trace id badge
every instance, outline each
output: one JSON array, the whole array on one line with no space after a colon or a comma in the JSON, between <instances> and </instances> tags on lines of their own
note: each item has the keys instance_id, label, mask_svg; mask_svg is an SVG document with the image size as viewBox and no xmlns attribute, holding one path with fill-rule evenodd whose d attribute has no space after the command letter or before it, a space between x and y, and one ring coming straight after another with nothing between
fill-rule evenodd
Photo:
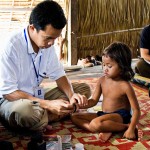
<instances>
[{"instance_id":1,"label":"id badge","mask_svg":"<svg viewBox=\"0 0 150 150\"><path fill-rule=\"evenodd\" d=\"M44 89L41 87L35 87L34 89L34 93L35 97L37 97L41 99L44 99Z\"/></svg>"}]
</instances>

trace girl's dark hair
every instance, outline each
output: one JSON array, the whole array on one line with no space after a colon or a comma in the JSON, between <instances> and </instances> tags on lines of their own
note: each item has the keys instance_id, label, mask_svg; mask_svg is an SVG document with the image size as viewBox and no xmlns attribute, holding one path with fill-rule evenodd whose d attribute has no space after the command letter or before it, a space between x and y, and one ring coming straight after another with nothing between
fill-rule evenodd
<instances>
[{"instance_id":1,"label":"girl's dark hair","mask_svg":"<svg viewBox=\"0 0 150 150\"><path fill-rule=\"evenodd\" d=\"M121 42L115 42L111 44L106 48L105 48L102 54L102 56L107 56L111 58L112 59L117 62L121 70L121 75L122 79L126 80L127 81L131 80L133 78L134 74L134 73L131 67L131 63L132 59L131 52L130 48L125 44Z\"/></svg>"},{"instance_id":2,"label":"girl's dark hair","mask_svg":"<svg viewBox=\"0 0 150 150\"><path fill-rule=\"evenodd\" d=\"M34 27L38 30L36 31L43 30L44 30L46 26L50 24L56 29L61 29L65 26L67 21L66 20L63 10L60 5L56 2L51 0L46 0L42 2L37 5L32 11L29 19L29 23L34 25Z\"/></svg>"}]
</instances>

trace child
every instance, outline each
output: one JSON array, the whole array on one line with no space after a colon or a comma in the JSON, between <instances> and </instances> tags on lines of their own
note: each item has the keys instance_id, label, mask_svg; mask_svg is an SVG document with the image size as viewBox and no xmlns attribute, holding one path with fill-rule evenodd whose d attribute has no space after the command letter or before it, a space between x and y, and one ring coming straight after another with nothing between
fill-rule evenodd
<instances>
[{"instance_id":1,"label":"child","mask_svg":"<svg viewBox=\"0 0 150 150\"><path fill-rule=\"evenodd\" d=\"M136 126L138 122L140 115L140 111L138 102L133 89L129 81L135 74L131 68L131 52L128 46L124 44L119 42L113 43L105 49L102 55L102 59L104 75L98 79L97 85L95 90L92 96L88 101L88 105L81 108L87 108L92 107L97 104L101 95L103 95L102 107L102 111L98 111L97 113L76 113L71 116L73 123L82 128L92 132L100 132L99 137L102 142L104 142L108 140L112 134L112 132L116 132L125 131L123 137L129 139L136 139L136 130L137 132ZM131 108L133 112L132 117L130 113Z\"/></svg>"}]
</instances>

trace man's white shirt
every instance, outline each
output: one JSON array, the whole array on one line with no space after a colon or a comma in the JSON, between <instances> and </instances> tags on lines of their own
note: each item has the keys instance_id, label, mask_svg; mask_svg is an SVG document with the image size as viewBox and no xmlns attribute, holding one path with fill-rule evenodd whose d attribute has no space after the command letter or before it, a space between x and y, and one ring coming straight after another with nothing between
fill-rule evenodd
<instances>
[{"instance_id":1,"label":"man's white shirt","mask_svg":"<svg viewBox=\"0 0 150 150\"><path fill-rule=\"evenodd\" d=\"M20 90L28 93L32 95L34 95L34 87L38 86L42 81L44 77L48 77L52 79L52 80L56 80L65 75L66 75L64 69L62 65L59 61L55 52L55 50L54 46L49 47L51 48L44 49L40 49L37 55L33 50L29 37L28 33L27 28L21 30L16 33L13 33L11 37L7 40L6 44L2 50L0 56L0 97L2 97L2 95L9 94L17 90ZM36 69L38 75L38 79L37 81L37 76L35 70ZM35 69L34 67L33 62L35 65ZM38 82L39 79L39 84Z\"/></svg>"}]
</instances>

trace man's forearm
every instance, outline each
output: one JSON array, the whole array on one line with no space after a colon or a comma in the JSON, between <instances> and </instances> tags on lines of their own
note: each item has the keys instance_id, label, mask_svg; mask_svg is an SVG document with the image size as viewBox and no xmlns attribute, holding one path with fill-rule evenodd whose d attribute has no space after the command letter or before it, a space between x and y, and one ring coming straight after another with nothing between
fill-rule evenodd
<instances>
[{"instance_id":1,"label":"man's forearm","mask_svg":"<svg viewBox=\"0 0 150 150\"><path fill-rule=\"evenodd\" d=\"M141 48L140 49L141 57L146 60L149 61L150 61L149 49Z\"/></svg>"},{"instance_id":2,"label":"man's forearm","mask_svg":"<svg viewBox=\"0 0 150 150\"><path fill-rule=\"evenodd\" d=\"M58 87L61 91L65 93L68 98L71 99L71 97L72 97L74 93L73 88L71 84L67 78L68 77L64 76L60 78L56 81L56 82L58 86Z\"/></svg>"},{"instance_id":3,"label":"man's forearm","mask_svg":"<svg viewBox=\"0 0 150 150\"><path fill-rule=\"evenodd\" d=\"M33 101L37 101L40 99L35 97L34 98L31 94L30 96L29 94L19 90L15 91L9 94L3 95L4 98L10 101L13 101L21 99L29 99Z\"/></svg>"},{"instance_id":4,"label":"man's forearm","mask_svg":"<svg viewBox=\"0 0 150 150\"><path fill-rule=\"evenodd\" d=\"M6 95L3 95L3 97L9 101L13 101L21 99L28 99L29 100L38 102L41 107L45 109L47 109L49 101L46 101L46 100L35 97L29 94L19 90L16 91Z\"/></svg>"},{"instance_id":5,"label":"man's forearm","mask_svg":"<svg viewBox=\"0 0 150 150\"><path fill-rule=\"evenodd\" d=\"M150 55L144 55L142 58L150 62Z\"/></svg>"}]
</instances>

